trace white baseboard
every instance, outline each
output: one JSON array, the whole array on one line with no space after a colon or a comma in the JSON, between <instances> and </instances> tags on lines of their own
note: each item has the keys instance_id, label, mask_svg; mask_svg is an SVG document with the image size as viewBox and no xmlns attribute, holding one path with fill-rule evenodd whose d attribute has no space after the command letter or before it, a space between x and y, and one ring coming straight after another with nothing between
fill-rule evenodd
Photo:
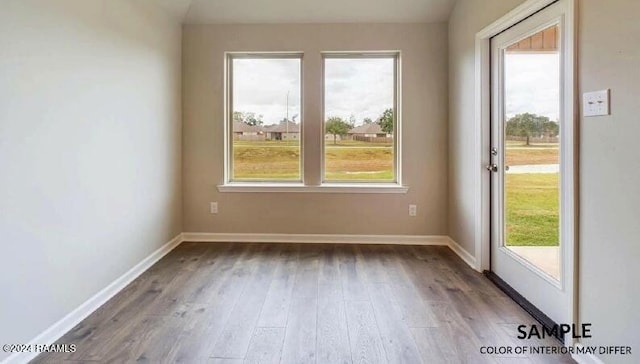
<instances>
[{"instance_id":1,"label":"white baseboard","mask_svg":"<svg viewBox=\"0 0 640 364\"><path fill-rule=\"evenodd\" d=\"M477 270L476 258L464 249L457 243L448 236L440 235L361 235L339 234L255 234L249 233L245 234L227 233L200 233L188 232L183 234L183 241L194 242L243 242L247 243L251 242L256 243L310 243L325 244L329 243L346 244L382 244L405 245L438 245L447 246L454 252L473 269Z\"/></svg>"},{"instance_id":2,"label":"white baseboard","mask_svg":"<svg viewBox=\"0 0 640 364\"><path fill-rule=\"evenodd\" d=\"M582 364L605 364L603 361L596 356L592 354L571 354L572 357L577 363ZM582 344L578 343L575 347L584 347Z\"/></svg>"},{"instance_id":3,"label":"white baseboard","mask_svg":"<svg viewBox=\"0 0 640 364\"><path fill-rule=\"evenodd\" d=\"M192 233L183 233L183 241L194 242L237 242L270 243L306 243L329 244L333 243L354 244L383 244L406 245L449 245L449 240L448 236L433 235L434 236L420 235L377 235L323 234L246 234L224 233Z\"/></svg>"},{"instance_id":4,"label":"white baseboard","mask_svg":"<svg viewBox=\"0 0 640 364\"><path fill-rule=\"evenodd\" d=\"M97 293L71 312L34 338L28 343L32 344L47 345L52 344L114 296L127 286L131 282L143 273L182 242L182 233L178 235L145 258L129 270L106 287ZM14 353L8 357L2 362L5 364L26 363L35 358L40 353Z\"/></svg>"},{"instance_id":5,"label":"white baseboard","mask_svg":"<svg viewBox=\"0 0 640 364\"><path fill-rule=\"evenodd\" d=\"M243 242L268 243L308 243L329 244L333 243L356 244L430 245L447 246L472 268L476 270L476 259L448 236L440 235L363 235L311 234L244 234L222 233L181 233L145 258L121 276L29 342L33 344L52 344L114 296L182 242ZM26 363L36 357L39 353L15 353L5 359L4 364ZM590 364L603 364L595 356L597 361L584 361Z\"/></svg>"},{"instance_id":6,"label":"white baseboard","mask_svg":"<svg viewBox=\"0 0 640 364\"><path fill-rule=\"evenodd\" d=\"M473 269L477 271L480 271L477 266L477 262L476 258L463 248L459 244L449 237L447 237L448 241L448 245L452 251L456 253L459 257Z\"/></svg>"}]
</instances>

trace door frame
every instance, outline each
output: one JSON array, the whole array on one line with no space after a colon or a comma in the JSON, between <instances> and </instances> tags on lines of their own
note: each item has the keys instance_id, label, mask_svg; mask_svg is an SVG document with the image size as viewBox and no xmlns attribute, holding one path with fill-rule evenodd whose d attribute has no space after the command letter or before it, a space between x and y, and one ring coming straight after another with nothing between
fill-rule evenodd
<instances>
[{"instance_id":1,"label":"door frame","mask_svg":"<svg viewBox=\"0 0 640 364\"><path fill-rule=\"evenodd\" d=\"M490 173L484 168L491 162L489 157L491 129L491 38L554 3L557 0L528 0L477 33L475 39L475 105L474 138L475 143L474 180L480 182L475 184L474 198L475 220L475 244L476 270L482 272L491 268L491 252L490 229L491 214ZM577 227L578 180L577 97L578 93L577 76L577 23L576 19L578 0L565 0L567 4L564 16L565 27L562 54L564 71L561 75L565 86L561 96L564 107L561 113L565 122L560 145L563 158L561 162L562 190L574 192L561 195L561 222L563 258L562 267L562 289L567 291L569 298L568 317L578 324L578 260ZM573 339L565 340L565 345L573 346L577 341Z\"/></svg>"}]
</instances>

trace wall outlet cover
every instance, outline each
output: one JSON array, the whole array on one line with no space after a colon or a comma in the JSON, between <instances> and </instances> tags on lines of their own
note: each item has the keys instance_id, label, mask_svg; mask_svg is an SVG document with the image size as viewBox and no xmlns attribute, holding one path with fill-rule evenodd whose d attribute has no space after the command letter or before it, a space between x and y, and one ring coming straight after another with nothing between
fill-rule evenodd
<instances>
[{"instance_id":1,"label":"wall outlet cover","mask_svg":"<svg viewBox=\"0 0 640 364\"><path fill-rule=\"evenodd\" d=\"M585 92L583 95L583 116L586 117L599 116L610 115L610 88L605 90L596 91L590 92Z\"/></svg>"}]
</instances>

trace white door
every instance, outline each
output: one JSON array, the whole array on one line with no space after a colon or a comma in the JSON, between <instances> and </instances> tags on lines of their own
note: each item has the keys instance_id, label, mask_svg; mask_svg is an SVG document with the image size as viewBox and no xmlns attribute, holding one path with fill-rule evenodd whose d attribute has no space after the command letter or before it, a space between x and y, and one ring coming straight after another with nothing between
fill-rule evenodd
<instances>
[{"instance_id":1,"label":"white door","mask_svg":"<svg viewBox=\"0 0 640 364\"><path fill-rule=\"evenodd\" d=\"M557 323L571 323L567 285L571 275L566 272L571 258L567 252L572 252L573 227L573 176L573 121L567 112L569 100L564 78L565 72L572 70L563 46L568 42L564 21L567 0L562 0L549 6L491 39L491 165L487 166L491 175L491 271L544 314Z\"/></svg>"}]
</instances>

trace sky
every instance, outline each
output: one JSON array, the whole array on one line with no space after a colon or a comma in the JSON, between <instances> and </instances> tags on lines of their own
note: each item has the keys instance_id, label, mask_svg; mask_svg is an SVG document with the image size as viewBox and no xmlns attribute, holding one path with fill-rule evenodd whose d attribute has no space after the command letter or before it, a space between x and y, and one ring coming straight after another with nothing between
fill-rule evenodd
<instances>
[{"instance_id":1,"label":"sky","mask_svg":"<svg viewBox=\"0 0 640 364\"><path fill-rule=\"evenodd\" d=\"M559 120L559 60L559 53L539 53L535 54L519 53L512 53L505 56L505 108L507 119L517 114L527 112L549 117L553 121Z\"/></svg>"},{"instance_id":2,"label":"sky","mask_svg":"<svg viewBox=\"0 0 640 364\"><path fill-rule=\"evenodd\" d=\"M364 118L377 119L384 110L393 106L394 83L394 74L393 59L347 59L327 58L325 66L325 117L339 116L347 122L353 114L357 125L362 124ZM263 116L264 125L276 124L286 116L287 108L287 92L289 92L289 118L300 114L300 59L235 59L233 66L233 111L252 112ZM301 120L298 115L296 121Z\"/></svg>"},{"instance_id":3,"label":"sky","mask_svg":"<svg viewBox=\"0 0 640 364\"><path fill-rule=\"evenodd\" d=\"M353 114L357 125L361 125L364 118L370 118L375 121L384 110L393 106L393 88L394 76L392 59L377 58L361 59L327 58L325 62L325 117L339 116L347 122ZM287 93L289 93L288 102L288 114L290 119L297 115L295 121L300 121L300 59L235 59L233 65L233 111L252 112L262 116L265 125L276 124L287 115ZM559 57L558 53L538 54L512 53L505 56L505 85L506 93L505 104L507 119L519 113L529 112L548 117L552 120L558 120L559 110Z\"/></svg>"},{"instance_id":4,"label":"sky","mask_svg":"<svg viewBox=\"0 0 640 364\"><path fill-rule=\"evenodd\" d=\"M287 94L288 92L288 113L290 121L296 115L300 115L300 59L244 59L240 58L233 61L233 112L252 112L263 116L264 125L275 124L287 116ZM299 116L294 119L299 122Z\"/></svg>"},{"instance_id":5,"label":"sky","mask_svg":"<svg viewBox=\"0 0 640 364\"><path fill-rule=\"evenodd\" d=\"M354 116L357 125L363 124L363 118L369 118L375 121L386 109L394 107L394 60L389 58L348 59L339 58L330 58L325 60L325 118L337 116L347 121Z\"/></svg>"}]
</instances>

